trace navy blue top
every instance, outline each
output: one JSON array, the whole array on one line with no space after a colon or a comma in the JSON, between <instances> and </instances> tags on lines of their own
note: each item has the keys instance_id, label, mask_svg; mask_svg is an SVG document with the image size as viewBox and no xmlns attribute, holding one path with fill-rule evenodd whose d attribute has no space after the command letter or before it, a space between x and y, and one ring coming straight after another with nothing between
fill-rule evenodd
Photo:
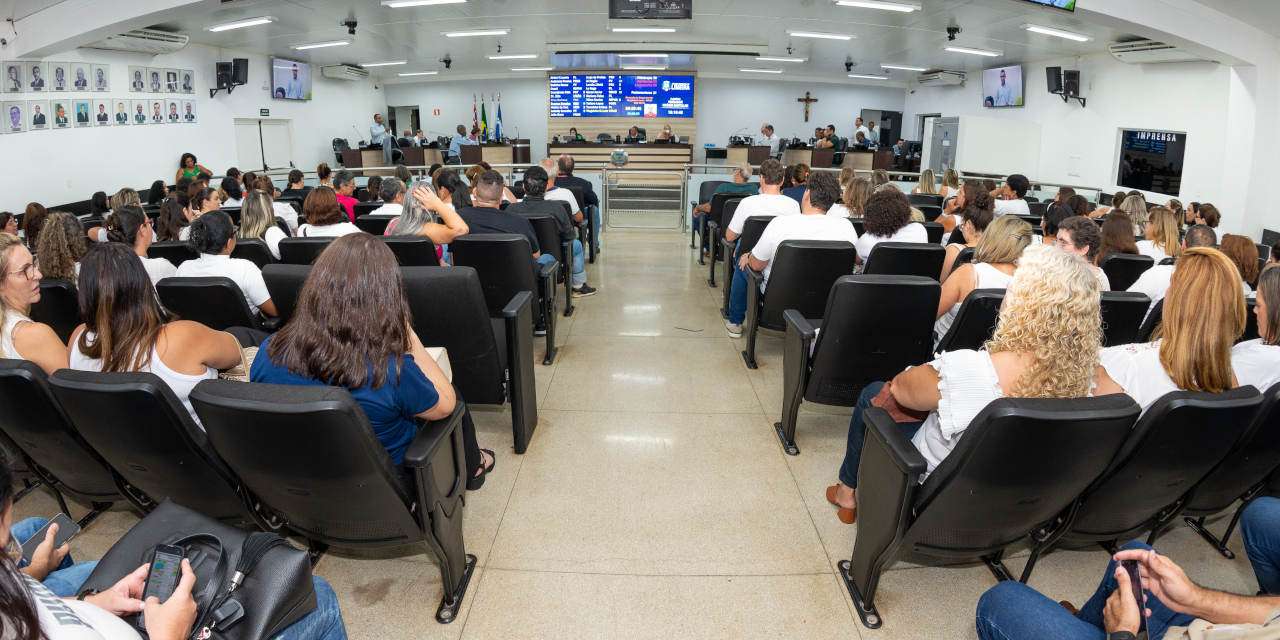
<instances>
[{"instance_id":1,"label":"navy blue top","mask_svg":"<svg viewBox=\"0 0 1280 640\"><path fill-rule=\"evenodd\" d=\"M418 429L414 416L430 409L438 403L439 395L431 382L416 364L412 355L405 353L400 377L396 375L394 358L389 358L387 364L387 382L376 390L367 386L357 389L346 388L364 410L375 434L396 465L402 464L404 451L416 436ZM326 382L301 376L283 367L275 365L266 354L271 338L267 338L260 347L259 356L255 358L250 371L251 382L305 386L325 386Z\"/></svg>"},{"instance_id":2,"label":"navy blue top","mask_svg":"<svg viewBox=\"0 0 1280 640\"><path fill-rule=\"evenodd\" d=\"M807 184L804 184L781 190L781 194L791 198L802 204L804 195L807 190Z\"/></svg>"}]
</instances>

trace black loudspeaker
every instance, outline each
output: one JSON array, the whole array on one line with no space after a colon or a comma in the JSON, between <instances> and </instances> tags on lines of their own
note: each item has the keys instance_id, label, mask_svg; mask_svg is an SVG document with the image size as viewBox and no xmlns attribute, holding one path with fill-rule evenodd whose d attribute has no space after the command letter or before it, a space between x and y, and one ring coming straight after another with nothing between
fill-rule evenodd
<instances>
[{"instance_id":1,"label":"black loudspeaker","mask_svg":"<svg viewBox=\"0 0 1280 640\"><path fill-rule=\"evenodd\" d=\"M1080 72L1077 70L1065 70L1063 73L1064 77L1063 84L1064 93L1069 97L1075 98L1080 96Z\"/></svg>"},{"instance_id":2,"label":"black loudspeaker","mask_svg":"<svg viewBox=\"0 0 1280 640\"><path fill-rule=\"evenodd\" d=\"M233 72L233 63L229 62L216 62L216 86L220 89L224 89L232 86Z\"/></svg>"},{"instance_id":3,"label":"black loudspeaker","mask_svg":"<svg viewBox=\"0 0 1280 640\"><path fill-rule=\"evenodd\" d=\"M1049 67L1046 69L1048 93L1061 94L1063 91L1062 67Z\"/></svg>"},{"instance_id":4,"label":"black loudspeaker","mask_svg":"<svg viewBox=\"0 0 1280 640\"><path fill-rule=\"evenodd\" d=\"M234 84L239 85L247 83L248 77L248 59L240 58L233 58L233 75L232 79Z\"/></svg>"}]
</instances>

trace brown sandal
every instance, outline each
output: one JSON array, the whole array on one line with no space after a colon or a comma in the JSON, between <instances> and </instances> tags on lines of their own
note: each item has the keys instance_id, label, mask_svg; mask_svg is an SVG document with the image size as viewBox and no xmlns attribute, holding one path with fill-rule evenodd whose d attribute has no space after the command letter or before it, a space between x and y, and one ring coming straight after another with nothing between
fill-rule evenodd
<instances>
[{"instance_id":1,"label":"brown sandal","mask_svg":"<svg viewBox=\"0 0 1280 640\"><path fill-rule=\"evenodd\" d=\"M840 484L828 487L826 492L826 496L829 502L838 507L838 511L837 515L840 521L845 524L854 524L856 517L856 507L853 509L848 509L840 506L836 499L836 495Z\"/></svg>"}]
</instances>

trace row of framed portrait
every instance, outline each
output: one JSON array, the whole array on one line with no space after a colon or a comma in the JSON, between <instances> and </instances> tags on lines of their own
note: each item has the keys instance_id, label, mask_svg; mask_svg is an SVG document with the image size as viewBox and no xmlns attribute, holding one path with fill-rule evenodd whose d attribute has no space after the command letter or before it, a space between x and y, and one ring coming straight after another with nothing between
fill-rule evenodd
<instances>
[{"instance_id":1,"label":"row of framed portrait","mask_svg":"<svg viewBox=\"0 0 1280 640\"><path fill-rule=\"evenodd\" d=\"M50 129L65 129L78 127L194 123L198 120L196 100L171 98L135 99L50 99L3 102L3 132L9 134Z\"/></svg>"},{"instance_id":2,"label":"row of framed portrait","mask_svg":"<svg viewBox=\"0 0 1280 640\"><path fill-rule=\"evenodd\" d=\"M4 69L3 93L111 92L111 78L109 65L77 62L9 61L0 64ZM174 93L193 94L195 77L194 70L137 66L129 66L129 91L136 93Z\"/></svg>"}]
</instances>

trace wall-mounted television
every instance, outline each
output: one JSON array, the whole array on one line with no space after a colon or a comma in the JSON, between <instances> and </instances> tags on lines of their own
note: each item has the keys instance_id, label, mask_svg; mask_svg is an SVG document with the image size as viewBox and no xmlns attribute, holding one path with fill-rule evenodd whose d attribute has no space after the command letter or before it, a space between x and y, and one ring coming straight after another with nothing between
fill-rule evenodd
<instances>
[{"instance_id":1,"label":"wall-mounted television","mask_svg":"<svg viewBox=\"0 0 1280 640\"><path fill-rule=\"evenodd\" d=\"M983 71L983 106L990 108L1019 107L1024 106L1024 91L1023 68L1020 64L1010 66L987 69Z\"/></svg>"},{"instance_id":2,"label":"wall-mounted television","mask_svg":"<svg viewBox=\"0 0 1280 640\"><path fill-rule=\"evenodd\" d=\"M694 75L662 75L585 74L581 75L549 75L550 117L625 117L630 118L653 117L692 118L694 109Z\"/></svg>"},{"instance_id":3,"label":"wall-mounted television","mask_svg":"<svg viewBox=\"0 0 1280 640\"><path fill-rule=\"evenodd\" d=\"M1068 11L1074 11L1074 7L1076 0L1021 0L1025 2L1062 9Z\"/></svg>"},{"instance_id":4,"label":"wall-mounted television","mask_svg":"<svg viewBox=\"0 0 1280 640\"><path fill-rule=\"evenodd\" d=\"M273 98L304 101L312 99L312 66L308 63L278 58L272 58L272 86Z\"/></svg>"},{"instance_id":5,"label":"wall-mounted television","mask_svg":"<svg viewBox=\"0 0 1280 640\"><path fill-rule=\"evenodd\" d=\"M1116 184L1121 187L1164 194L1176 197L1180 195L1180 187L1186 143L1186 134L1181 132L1138 130L1122 130Z\"/></svg>"}]
</instances>

